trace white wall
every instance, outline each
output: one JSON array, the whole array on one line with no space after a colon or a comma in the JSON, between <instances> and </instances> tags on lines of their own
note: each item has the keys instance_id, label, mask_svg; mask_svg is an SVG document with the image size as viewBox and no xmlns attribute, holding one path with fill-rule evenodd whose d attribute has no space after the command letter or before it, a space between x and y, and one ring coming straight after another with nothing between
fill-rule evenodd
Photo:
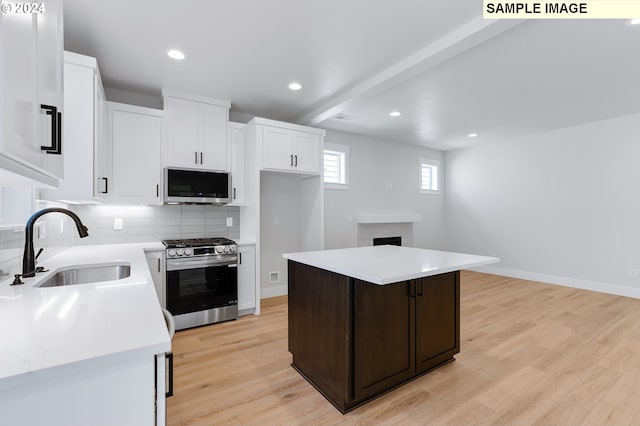
<instances>
[{"instance_id":1,"label":"white wall","mask_svg":"<svg viewBox=\"0 0 640 426\"><path fill-rule=\"evenodd\" d=\"M261 172L260 193L260 266L261 298L287 294L287 261L282 257L282 253L297 252L302 250L302 235L300 229L300 206L301 200L299 176L294 174ZM270 283L268 275L272 272L279 272L279 281Z\"/></svg>"},{"instance_id":2,"label":"white wall","mask_svg":"<svg viewBox=\"0 0 640 426\"><path fill-rule=\"evenodd\" d=\"M442 152L338 131L327 130L325 142L349 146L350 189L346 191L325 189L325 249L354 247L358 245L356 216L360 214L422 214L422 222L414 224L414 247L442 249L444 239L443 224L444 192L440 195L425 195L418 192L418 164L419 158L428 158L442 161L441 168L446 168ZM387 182L391 183L391 188L386 187ZM349 222L349 216L354 220Z\"/></svg>"},{"instance_id":3,"label":"white wall","mask_svg":"<svg viewBox=\"0 0 640 426\"><path fill-rule=\"evenodd\" d=\"M640 279L629 277L630 269L640 269L640 114L622 117L510 140L490 143L446 153L445 196L446 250L499 256L503 261L493 270L504 274L620 294L640 296Z\"/></svg>"}]
</instances>

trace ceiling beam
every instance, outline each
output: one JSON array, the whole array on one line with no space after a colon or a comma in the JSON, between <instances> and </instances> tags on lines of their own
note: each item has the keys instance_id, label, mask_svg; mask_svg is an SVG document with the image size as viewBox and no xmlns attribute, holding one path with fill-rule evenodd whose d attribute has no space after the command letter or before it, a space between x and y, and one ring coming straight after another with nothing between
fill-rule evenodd
<instances>
[{"instance_id":1,"label":"ceiling beam","mask_svg":"<svg viewBox=\"0 0 640 426\"><path fill-rule=\"evenodd\" d=\"M457 55L482 43L523 22L522 20L488 20L479 16L405 58L358 84L339 93L299 118L296 123L303 125L313 126L338 114L365 97L379 93L397 84L422 73L452 58Z\"/></svg>"}]
</instances>

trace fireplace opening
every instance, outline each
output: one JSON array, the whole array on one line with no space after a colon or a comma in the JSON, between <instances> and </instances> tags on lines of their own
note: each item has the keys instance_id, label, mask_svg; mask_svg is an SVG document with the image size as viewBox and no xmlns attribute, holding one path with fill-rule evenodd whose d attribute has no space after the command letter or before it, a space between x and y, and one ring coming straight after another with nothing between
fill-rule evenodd
<instances>
[{"instance_id":1,"label":"fireplace opening","mask_svg":"<svg viewBox=\"0 0 640 426\"><path fill-rule=\"evenodd\" d=\"M396 236L392 237L385 237L373 238L373 244L374 246L379 245L393 245L400 246L402 245L401 240L402 240L401 236Z\"/></svg>"}]
</instances>

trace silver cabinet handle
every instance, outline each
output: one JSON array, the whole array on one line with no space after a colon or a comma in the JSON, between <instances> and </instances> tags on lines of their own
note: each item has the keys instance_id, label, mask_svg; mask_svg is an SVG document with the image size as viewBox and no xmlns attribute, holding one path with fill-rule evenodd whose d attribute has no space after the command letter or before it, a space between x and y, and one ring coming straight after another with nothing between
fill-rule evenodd
<instances>
[{"instance_id":1,"label":"silver cabinet handle","mask_svg":"<svg viewBox=\"0 0 640 426\"><path fill-rule=\"evenodd\" d=\"M233 198L235 201L236 197L236 189L234 186L233 191Z\"/></svg>"},{"instance_id":2,"label":"silver cabinet handle","mask_svg":"<svg viewBox=\"0 0 640 426\"><path fill-rule=\"evenodd\" d=\"M242 253L240 252L238 253L239 257L239 264L242 264Z\"/></svg>"},{"instance_id":3,"label":"silver cabinet handle","mask_svg":"<svg viewBox=\"0 0 640 426\"><path fill-rule=\"evenodd\" d=\"M161 261L159 257L157 260L157 268L158 272L161 272Z\"/></svg>"},{"instance_id":4,"label":"silver cabinet handle","mask_svg":"<svg viewBox=\"0 0 640 426\"><path fill-rule=\"evenodd\" d=\"M293 155L290 155L290 166L293 166Z\"/></svg>"},{"instance_id":5,"label":"silver cabinet handle","mask_svg":"<svg viewBox=\"0 0 640 426\"><path fill-rule=\"evenodd\" d=\"M295 157L295 167L299 166L298 165L298 160L297 155L293 156Z\"/></svg>"},{"instance_id":6,"label":"silver cabinet handle","mask_svg":"<svg viewBox=\"0 0 640 426\"><path fill-rule=\"evenodd\" d=\"M203 164L203 154L204 153L200 152L200 164Z\"/></svg>"},{"instance_id":7,"label":"silver cabinet handle","mask_svg":"<svg viewBox=\"0 0 640 426\"><path fill-rule=\"evenodd\" d=\"M198 164L198 153L196 152L194 152L195 155L194 164Z\"/></svg>"}]
</instances>

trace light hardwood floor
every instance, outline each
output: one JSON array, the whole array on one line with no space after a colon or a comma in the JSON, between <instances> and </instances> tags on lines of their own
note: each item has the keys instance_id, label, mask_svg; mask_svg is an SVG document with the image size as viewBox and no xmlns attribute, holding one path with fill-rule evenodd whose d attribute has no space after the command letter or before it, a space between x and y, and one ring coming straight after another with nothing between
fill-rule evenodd
<instances>
[{"instance_id":1,"label":"light hardwood floor","mask_svg":"<svg viewBox=\"0 0 640 426\"><path fill-rule=\"evenodd\" d=\"M291 356L287 349L287 312L286 297L262 300L262 315L243 317L236 321L177 332L173 342L175 357L175 395L168 400L168 425L275 424L437 424L472 425L495 424L615 425L640 424L640 300L497 276L463 271L461 278L461 351L454 362L415 380L343 416L290 366Z\"/></svg>"}]
</instances>

